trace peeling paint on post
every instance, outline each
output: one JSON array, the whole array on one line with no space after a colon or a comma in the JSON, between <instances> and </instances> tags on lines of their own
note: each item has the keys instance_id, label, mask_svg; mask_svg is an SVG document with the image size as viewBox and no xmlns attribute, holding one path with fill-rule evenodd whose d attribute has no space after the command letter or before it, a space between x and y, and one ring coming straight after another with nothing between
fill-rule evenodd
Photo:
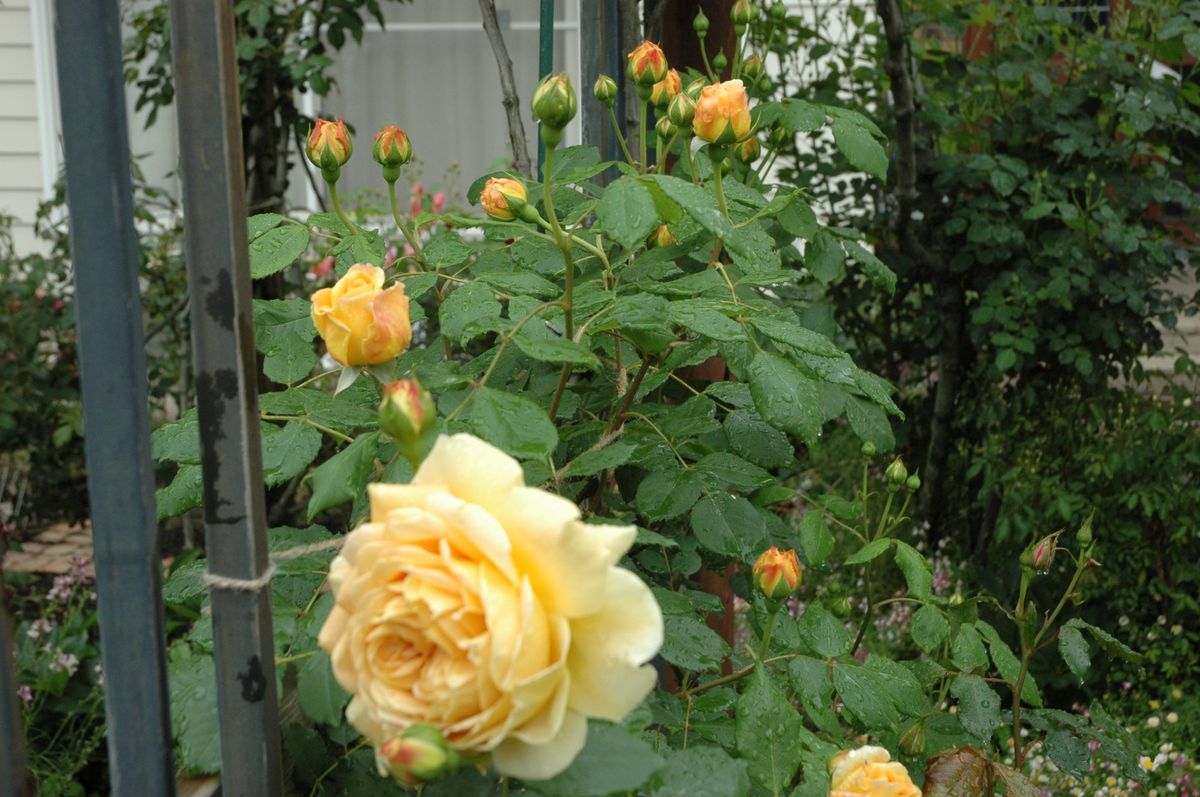
<instances>
[{"instance_id":1,"label":"peeling paint on post","mask_svg":"<svg viewBox=\"0 0 1200 797\"><path fill-rule=\"evenodd\" d=\"M269 566L256 383L240 110L232 3L170 0L171 32L178 112L189 291L193 299L192 335L201 441L208 568L213 575L245 581L259 578ZM228 797L270 797L281 793L281 760L269 584L259 590L213 589L212 600L222 767L222 793Z\"/></svg>"}]
</instances>

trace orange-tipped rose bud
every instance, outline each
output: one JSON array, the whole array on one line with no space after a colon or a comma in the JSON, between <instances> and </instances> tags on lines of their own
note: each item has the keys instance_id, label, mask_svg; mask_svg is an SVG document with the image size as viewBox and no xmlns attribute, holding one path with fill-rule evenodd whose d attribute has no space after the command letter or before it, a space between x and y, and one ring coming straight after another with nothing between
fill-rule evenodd
<instances>
[{"instance_id":1,"label":"orange-tipped rose bud","mask_svg":"<svg viewBox=\"0 0 1200 797\"><path fill-rule=\"evenodd\" d=\"M608 108L612 108L615 102L618 92L618 87L615 81L610 77L602 73L594 83L593 92L595 98Z\"/></svg>"},{"instance_id":2,"label":"orange-tipped rose bud","mask_svg":"<svg viewBox=\"0 0 1200 797\"><path fill-rule=\"evenodd\" d=\"M567 74L564 72L547 76L536 89L531 102L534 117L542 123L542 137L548 147L556 146L561 140L563 128L574 118L577 108L576 96Z\"/></svg>"},{"instance_id":3,"label":"orange-tipped rose bud","mask_svg":"<svg viewBox=\"0 0 1200 797\"><path fill-rule=\"evenodd\" d=\"M697 106L693 127L696 136L712 144L732 144L745 138L751 132L751 119L747 95L742 81L735 79L718 84L707 86L702 90Z\"/></svg>"},{"instance_id":4,"label":"orange-tipped rose bud","mask_svg":"<svg viewBox=\"0 0 1200 797\"><path fill-rule=\"evenodd\" d=\"M510 221L522 215L522 211L527 207L527 192L524 183L516 179L497 177L489 178L480 196L480 202L490 217L503 221Z\"/></svg>"},{"instance_id":5,"label":"orange-tipped rose bud","mask_svg":"<svg viewBox=\"0 0 1200 797\"><path fill-rule=\"evenodd\" d=\"M766 598L771 601L780 601L795 593L799 588L801 580L801 568L795 550L780 551L777 547L772 547L759 556L753 566L752 572L754 583Z\"/></svg>"},{"instance_id":6,"label":"orange-tipped rose bud","mask_svg":"<svg viewBox=\"0 0 1200 797\"><path fill-rule=\"evenodd\" d=\"M693 100L698 100L703 89L709 84L706 78L700 77L689 83L684 92Z\"/></svg>"},{"instance_id":7,"label":"orange-tipped rose bud","mask_svg":"<svg viewBox=\"0 0 1200 797\"><path fill-rule=\"evenodd\" d=\"M749 165L759 158L761 154L761 146L757 137L751 136L734 147L733 152L735 159L742 163Z\"/></svg>"},{"instance_id":8,"label":"orange-tipped rose bud","mask_svg":"<svg viewBox=\"0 0 1200 797\"><path fill-rule=\"evenodd\" d=\"M756 86L765 74L765 67L761 58L757 55L752 55L744 60L741 67L741 73L749 84Z\"/></svg>"},{"instance_id":9,"label":"orange-tipped rose bud","mask_svg":"<svg viewBox=\"0 0 1200 797\"><path fill-rule=\"evenodd\" d=\"M461 756L452 748L439 731L428 725L415 725L408 728L399 736L388 739L377 749L376 760L381 774L389 774L401 783L412 784L433 781L451 772L461 764Z\"/></svg>"},{"instance_id":10,"label":"orange-tipped rose bud","mask_svg":"<svg viewBox=\"0 0 1200 797\"><path fill-rule=\"evenodd\" d=\"M891 797L921 797L921 791L912 781L910 776L903 764L891 761L889 752L882 747L866 746L855 750L840 753L832 758L829 764L830 778L830 797L870 797L887 794Z\"/></svg>"},{"instance_id":11,"label":"orange-tipped rose bud","mask_svg":"<svg viewBox=\"0 0 1200 797\"><path fill-rule=\"evenodd\" d=\"M393 183L398 179L401 167L412 159L412 148L410 140L404 131L393 125L389 125L381 129L374 138L373 154L374 160L382 166L384 179L389 183Z\"/></svg>"},{"instance_id":12,"label":"orange-tipped rose bud","mask_svg":"<svg viewBox=\"0 0 1200 797\"><path fill-rule=\"evenodd\" d=\"M651 93L650 99L657 109L665 109L674 97L681 92L682 86L679 74L676 70L670 69L662 80L654 84Z\"/></svg>"},{"instance_id":13,"label":"orange-tipped rose bud","mask_svg":"<svg viewBox=\"0 0 1200 797\"><path fill-rule=\"evenodd\" d=\"M352 145L344 120L338 119L334 121L318 119L307 140L306 152L310 161L320 169L325 179L330 182L336 182L341 168L350 158L352 153Z\"/></svg>"},{"instance_id":14,"label":"orange-tipped rose bud","mask_svg":"<svg viewBox=\"0 0 1200 797\"><path fill-rule=\"evenodd\" d=\"M396 357L409 346L412 336L408 298L401 283L384 290L385 275L381 268L368 264L356 264L331 288L324 288L312 295L311 314L315 327L325 342L330 355L343 366L352 367L382 364Z\"/></svg>"},{"instance_id":15,"label":"orange-tipped rose bud","mask_svg":"<svg viewBox=\"0 0 1200 797\"><path fill-rule=\"evenodd\" d=\"M649 41L645 41L627 55L627 75L640 87L649 88L665 78L668 70L668 65L665 55L658 45Z\"/></svg>"},{"instance_id":16,"label":"orange-tipped rose bud","mask_svg":"<svg viewBox=\"0 0 1200 797\"><path fill-rule=\"evenodd\" d=\"M754 10L750 0L737 0L732 7L730 13L731 20L737 25L743 26L747 25L752 21L754 14Z\"/></svg>"},{"instance_id":17,"label":"orange-tipped rose bud","mask_svg":"<svg viewBox=\"0 0 1200 797\"><path fill-rule=\"evenodd\" d=\"M690 131L696 110L696 101L686 93L681 92L673 98L669 106L667 116L676 127L682 130Z\"/></svg>"},{"instance_id":18,"label":"orange-tipped rose bud","mask_svg":"<svg viewBox=\"0 0 1200 797\"><path fill-rule=\"evenodd\" d=\"M648 244L650 248L670 246L676 240L666 224L661 224L649 235Z\"/></svg>"},{"instance_id":19,"label":"orange-tipped rose bud","mask_svg":"<svg viewBox=\"0 0 1200 797\"><path fill-rule=\"evenodd\" d=\"M436 419L436 409L431 395L414 379L402 379L390 383L385 390L378 414L380 428L396 442L416 470L423 452L423 438Z\"/></svg>"}]
</instances>

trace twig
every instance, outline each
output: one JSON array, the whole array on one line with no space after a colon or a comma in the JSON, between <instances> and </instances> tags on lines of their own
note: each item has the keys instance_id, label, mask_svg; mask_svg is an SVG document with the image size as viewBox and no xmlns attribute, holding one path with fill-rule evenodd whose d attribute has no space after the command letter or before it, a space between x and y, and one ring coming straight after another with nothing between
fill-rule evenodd
<instances>
[{"instance_id":1,"label":"twig","mask_svg":"<svg viewBox=\"0 0 1200 797\"><path fill-rule=\"evenodd\" d=\"M482 23L497 63L503 97L502 101L506 114L514 163L516 170L527 177L533 177L532 165L528 150L524 127L519 108L519 97L515 82L512 62L507 50L498 22L495 0L478 0L482 17Z\"/></svg>"}]
</instances>

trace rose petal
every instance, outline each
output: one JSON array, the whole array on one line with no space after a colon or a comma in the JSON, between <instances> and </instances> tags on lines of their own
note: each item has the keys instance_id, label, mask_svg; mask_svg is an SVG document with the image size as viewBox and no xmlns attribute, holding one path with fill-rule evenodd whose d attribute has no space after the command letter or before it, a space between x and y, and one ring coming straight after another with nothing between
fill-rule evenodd
<instances>
[{"instance_id":1,"label":"rose petal","mask_svg":"<svg viewBox=\"0 0 1200 797\"><path fill-rule=\"evenodd\" d=\"M620 721L647 696L656 681L656 674L652 666L639 666L650 660L662 648L663 634L661 611L650 590L636 575L624 569L610 568L604 609L596 614L571 621L572 642L568 658L571 686L570 708L589 716Z\"/></svg>"},{"instance_id":2,"label":"rose petal","mask_svg":"<svg viewBox=\"0 0 1200 797\"><path fill-rule=\"evenodd\" d=\"M560 732L545 744L530 744L515 738L508 738L495 748L493 755L493 764L501 774L525 780L543 780L554 776L566 769L582 749L586 741L587 731L587 721L582 715L568 710L564 716Z\"/></svg>"},{"instance_id":3,"label":"rose petal","mask_svg":"<svg viewBox=\"0 0 1200 797\"><path fill-rule=\"evenodd\" d=\"M413 478L412 484L443 486L461 499L490 509L502 504L510 491L524 483L523 471L517 461L485 442L469 434L457 434L439 438Z\"/></svg>"}]
</instances>

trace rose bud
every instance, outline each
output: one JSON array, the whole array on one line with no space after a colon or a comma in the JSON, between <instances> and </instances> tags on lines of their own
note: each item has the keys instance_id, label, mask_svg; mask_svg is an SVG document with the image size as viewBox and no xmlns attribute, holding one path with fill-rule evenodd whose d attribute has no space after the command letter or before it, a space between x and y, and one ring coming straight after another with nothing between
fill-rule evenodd
<instances>
[{"instance_id":1,"label":"rose bud","mask_svg":"<svg viewBox=\"0 0 1200 797\"><path fill-rule=\"evenodd\" d=\"M746 92L741 81L735 79L703 88L697 104L693 127L696 136L712 144L732 144L745 138L751 132L751 117Z\"/></svg>"},{"instance_id":2,"label":"rose bud","mask_svg":"<svg viewBox=\"0 0 1200 797\"><path fill-rule=\"evenodd\" d=\"M749 165L759 158L761 154L761 145L756 136L751 136L734 147L733 152L735 159L742 163Z\"/></svg>"},{"instance_id":3,"label":"rose bud","mask_svg":"<svg viewBox=\"0 0 1200 797\"><path fill-rule=\"evenodd\" d=\"M1057 538L1061 532L1056 532L1034 542L1026 549L1021 558L1021 564L1028 569L1038 572L1045 572L1049 570L1054 561L1057 548Z\"/></svg>"},{"instance_id":4,"label":"rose bud","mask_svg":"<svg viewBox=\"0 0 1200 797\"><path fill-rule=\"evenodd\" d=\"M383 167L383 175L386 182L393 183L398 179L401 167L412 159L412 149L410 140L404 131L393 125L389 125L381 129L374 138L373 159Z\"/></svg>"},{"instance_id":5,"label":"rose bud","mask_svg":"<svg viewBox=\"0 0 1200 797\"><path fill-rule=\"evenodd\" d=\"M370 264L354 264L333 287L322 289L313 294L311 301L311 316L317 331L324 340L330 356L344 366L352 367L382 364L393 359L410 345L412 334L408 298L401 283L384 290L385 275L382 269Z\"/></svg>"},{"instance_id":6,"label":"rose bud","mask_svg":"<svg viewBox=\"0 0 1200 797\"><path fill-rule=\"evenodd\" d=\"M696 101L685 92L680 92L672 99L668 109L667 117L678 129L690 131L696 110Z\"/></svg>"},{"instance_id":7,"label":"rose bud","mask_svg":"<svg viewBox=\"0 0 1200 797\"><path fill-rule=\"evenodd\" d=\"M835 599L831 605L830 609L832 614L839 619L845 619L849 617L852 612L852 606L850 600L847 596L842 596Z\"/></svg>"},{"instance_id":8,"label":"rose bud","mask_svg":"<svg viewBox=\"0 0 1200 797\"><path fill-rule=\"evenodd\" d=\"M602 73L597 79L593 87L593 94L602 104L611 109L615 102L618 91L618 87L615 81L610 77Z\"/></svg>"},{"instance_id":9,"label":"rose bud","mask_svg":"<svg viewBox=\"0 0 1200 797\"><path fill-rule=\"evenodd\" d=\"M890 485L897 489L908 479L909 473L901 458L898 457L886 468L885 475Z\"/></svg>"},{"instance_id":10,"label":"rose bud","mask_svg":"<svg viewBox=\"0 0 1200 797\"><path fill-rule=\"evenodd\" d=\"M480 195L480 201L488 215L497 220L510 221L522 215L527 205L527 191L523 182L516 179L500 177L493 177L488 179Z\"/></svg>"},{"instance_id":11,"label":"rose bud","mask_svg":"<svg viewBox=\"0 0 1200 797\"><path fill-rule=\"evenodd\" d=\"M647 89L665 78L668 70L667 60L661 48L656 43L645 41L627 55L627 74L638 86Z\"/></svg>"},{"instance_id":12,"label":"rose bud","mask_svg":"<svg viewBox=\"0 0 1200 797\"><path fill-rule=\"evenodd\" d=\"M433 781L456 769L461 764L461 757L448 743L438 730L428 725L420 724L409 727L400 736L389 738L377 750L376 761L381 774L389 774L402 783L413 784Z\"/></svg>"},{"instance_id":13,"label":"rose bud","mask_svg":"<svg viewBox=\"0 0 1200 797\"><path fill-rule=\"evenodd\" d=\"M722 48L711 61L711 66L718 77L723 73L727 65L728 61Z\"/></svg>"},{"instance_id":14,"label":"rose bud","mask_svg":"<svg viewBox=\"0 0 1200 797\"><path fill-rule=\"evenodd\" d=\"M697 13L692 22L693 29L699 38L705 38L710 27L710 23L708 19L704 14L703 9L699 8Z\"/></svg>"},{"instance_id":15,"label":"rose bud","mask_svg":"<svg viewBox=\"0 0 1200 797\"><path fill-rule=\"evenodd\" d=\"M801 569L795 550L780 551L777 547L772 547L760 555L753 565L752 572L753 581L762 594L770 601L780 601L795 593L799 588L801 580Z\"/></svg>"},{"instance_id":16,"label":"rose bud","mask_svg":"<svg viewBox=\"0 0 1200 797\"><path fill-rule=\"evenodd\" d=\"M920 756L925 752L927 737L924 719L917 721L901 734L899 741L899 747L906 755L915 757Z\"/></svg>"},{"instance_id":17,"label":"rose bud","mask_svg":"<svg viewBox=\"0 0 1200 797\"><path fill-rule=\"evenodd\" d=\"M677 131L675 127L671 122L668 116L662 116L655 125L656 132L659 138L664 144L668 143Z\"/></svg>"},{"instance_id":18,"label":"rose bud","mask_svg":"<svg viewBox=\"0 0 1200 797\"><path fill-rule=\"evenodd\" d=\"M652 248L669 246L675 242L675 238L666 224L661 224L650 235L648 241L648 246Z\"/></svg>"},{"instance_id":19,"label":"rose bud","mask_svg":"<svg viewBox=\"0 0 1200 797\"><path fill-rule=\"evenodd\" d=\"M757 55L752 55L743 62L741 67L742 75L748 83L753 85L758 84L765 74L765 67L761 58Z\"/></svg>"},{"instance_id":20,"label":"rose bud","mask_svg":"<svg viewBox=\"0 0 1200 797\"><path fill-rule=\"evenodd\" d=\"M919 490L922 482L918 475L915 473L908 477L905 483L905 487L910 491L914 492Z\"/></svg>"},{"instance_id":21,"label":"rose bud","mask_svg":"<svg viewBox=\"0 0 1200 797\"><path fill-rule=\"evenodd\" d=\"M386 387L378 413L380 428L397 442L403 452L414 464L414 468L419 464L422 439L436 419L436 410L431 395L414 379L401 379L391 383Z\"/></svg>"},{"instance_id":22,"label":"rose bud","mask_svg":"<svg viewBox=\"0 0 1200 797\"><path fill-rule=\"evenodd\" d=\"M707 79L703 77L699 77L692 81L685 89L685 93L693 100L698 100L703 89L709 84Z\"/></svg>"},{"instance_id":23,"label":"rose bud","mask_svg":"<svg viewBox=\"0 0 1200 797\"><path fill-rule=\"evenodd\" d=\"M783 126L775 126L768 135L768 146L776 150L781 149L788 144L794 141L794 133Z\"/></svg>"},{"instance_id":24,"label":"rose bud","mask_svg":"<svg viewBox=\"0 0 1200 797\"><path fill-rule=\"evenodd\" d=\"M732 7L730 13L730 18L736 25L743 26L747 25L753 20L754 10L751 4L750 0L737 0Z\"/></svg>"},{"instance_id":25,"label":"rose bud","mask_svg":"<svg viewBox=\"0 0 1200 797\"><path fill-rule=\"evenodd\" d=\"M653 85L651 92L650 100L656 108L665 109L674 97L681 92L682 86L679 74L676 70L670 69L662 80Z\"/></svg>"},{"instance_id":26,"label":"rose bud","mask_svg":"<svg viewBox=\"0 0 1200 797\"><path fill-rule=\"evenodd\" d=\"M784 20L787 16L787 8L785 3L780 0L780 1L773 4L769 11L770 16L777 22Z\"/></svg>"},{"instance_id":27,"label":"rose bud","mask_svg":"<svg viewBox=\"0 0 1200 797\"><path fill-rule=\"evenodd\" d=\"M547 76L536 89L532 99L533 116L542 123L542 137L548 147L554 147L561 141L563 128L574 118L577 109L576 96L567 74L564 72Z\"/></svg>"},{"instance_id":28,"label":"rose bud","mask_svg":"<svg viewBox=\"0 0 1200 797\"><path fill-rule=\"evenodd\" d=\"M310 161L321 170L323 177L329 182L336 182L342 166L350 159L353 147L344 120L339 119L332 121L318 118L307 139L306 153Z\"/></svg>"},{"instance_id":29,"label":"rose bud","mask_svg":"<svg viewBox=\"0 0 1200 797\"><path fill-rule=\"evenodd\" d=\"M868 441L863 443L860 449L860 453L865 457L873 457L877 452L877 448L873 442Z\"/></svg>"}]
</instances>

